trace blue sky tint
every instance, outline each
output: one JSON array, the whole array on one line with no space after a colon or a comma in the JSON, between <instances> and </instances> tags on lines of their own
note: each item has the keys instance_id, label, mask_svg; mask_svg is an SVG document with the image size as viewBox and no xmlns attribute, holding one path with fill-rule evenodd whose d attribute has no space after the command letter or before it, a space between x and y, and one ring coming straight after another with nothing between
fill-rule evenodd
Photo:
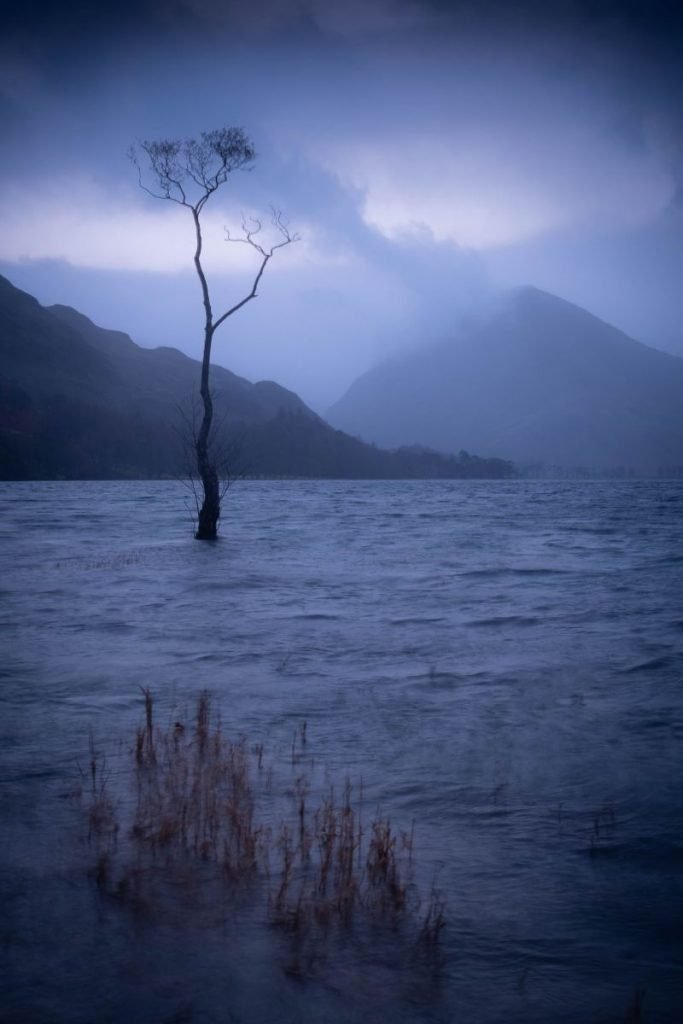
<instances>
[{"instance_id":1,"label":"blue sky tint","mask_svg":"<svg viewBox=\"0 0 683 1024\"><path fill-rule=\"evenodd\" d=\"M191 266L192 232L184 211L142 194L125 152L135 139L185 136L226 124L242 125L253 138L259 155L252 172L236 174L207 208L205 237L216 305L230 304L251 286L249 252L224 242L224 226L238 227L243 214L266 214L271 203L282 209L303 240L273 261L256 301L225 326L216 342L215 360L252 379L270 378L294 389L319 410L335 400L357 375L393 351L453 333L461 316L501 288L529 282L577 302L649 344L683 354L681 267L683 248L683 90L681 17L670 6L656 3L432 3L403 0L259 2L246 5L207 0L45 4L30 1L7 16L0 56L0 113L4 142L0 167L0 271L43 301L72 304L105 326L126 330L142 345L171 344L198 356L201 343L200 299Z\"/></svg>"}]
</instances>

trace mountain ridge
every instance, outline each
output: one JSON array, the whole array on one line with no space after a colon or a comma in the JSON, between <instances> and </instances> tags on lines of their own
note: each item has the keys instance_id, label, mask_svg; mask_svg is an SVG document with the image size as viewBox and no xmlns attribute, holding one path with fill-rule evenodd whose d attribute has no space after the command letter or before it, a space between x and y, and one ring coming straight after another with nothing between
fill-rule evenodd
<instances>
[{"instance_id":1,"label":"mountain ridge","mask_svg":"<svg viewBox=\"0 0 683 1024\"><path fill-rule=\"evenodd\" d=\"M0 276L0 479L117 478L187 476L193 469L192 432L197 423L199 362L168 346L144 349L122 332L100 327L75 309L62 305L45 307ZM211 377L219 446L230 453L229 475L290 476L341 478L439 478L513 476L513 468L502 460L446 457L437 452L383 451L332 428L294 393L272 381L250 382L213 363Z\"/></svg>"},{"instance_id":2,"label":"mountain ridge","mask_svg":"<svg viewBox=\"0 0 683 1024\"><path fill-rule=\"evenodd\" d=\"M538 463L567 468L581 466L613 471L617 467L652 473L667 465L683 465L683 359L642 344L573 303L528 285L508 293L493 311L464 325L456 335L383 363L356 380L326 416L334 425L378 444L397 445L411 439L448 452L461 447L497 454L521 464Z\"/></svg>"}]
</instances>

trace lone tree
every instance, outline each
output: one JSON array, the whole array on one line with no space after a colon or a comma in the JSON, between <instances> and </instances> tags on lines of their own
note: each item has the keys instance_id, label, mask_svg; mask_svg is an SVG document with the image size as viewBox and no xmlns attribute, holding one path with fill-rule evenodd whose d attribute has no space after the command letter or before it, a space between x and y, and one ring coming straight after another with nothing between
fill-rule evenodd
<instances>
[{"instance_id":1,"label":"lone tree","mask_svg":"<svg viewBox=\"0 0 683 1024\"><path fill-rule=\"evenodd\" d=\"M204 335L200 390L203 407L202 421L193 441L202 493L195 536L201 540L216 540L221 501L221 494L217 461L212 451L213 402L210 387L210 363L213 338L218 328L231 316L257 296L257 289L268 262L277 250L298 240L298 236L291 233L278 210L272 210L272 222L279 240L270 247L261 244L259 237L262 225L258 220L242 221L242 237L234 238L228 234L227 240L247 244L259 255L260 261L249 293L217 317L213 311L207 279L202 264L202 232L201 215L209 199L225 183L232 172L248 167L256 159L253 143L241 128L230 127L202 133L198 139L143 141L129 150L129 156L137 168L141 188L155 198L167 200L186 208L193 218L195 233L194 265L200 283L204 310ZM147 164L144 173L140 161Z\"/></svg>"}]
</instances>

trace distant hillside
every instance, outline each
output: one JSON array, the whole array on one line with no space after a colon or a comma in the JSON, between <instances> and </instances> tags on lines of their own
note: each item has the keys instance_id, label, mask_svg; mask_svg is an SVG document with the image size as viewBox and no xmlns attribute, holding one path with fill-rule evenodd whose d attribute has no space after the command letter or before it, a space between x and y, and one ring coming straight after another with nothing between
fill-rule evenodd
<instances>
[{"instance_id":1,"label":"distant hillside","mask_svg":"<svg viewBox=\"0 0 683 1024\"><path fill-rule=\"evenodd\" d=\"M172 348L145 349L136 345L127 335L98 327L80 313L65 306L44 307L0 276L0 473L4 478L101 477L165 476L183 472L184 457L180 434L184 431L183 416L191 416L192 396L197 394L198 363ZM216 365L212 370L218 421L235 430L267 421L282 411L313 413L291 392L267 381L254 385Z\"/></svg>"},{"instance_id":2,"label":"distant hillside","mask_svg":"<svg viewBox=\"0 0 683 1024\"><path fill-rule=\"evenodd\" d=\"M531 287L510 293L493 315L468 325L436 346L419 350L379 366L357 380L327 415L335 426L381 445L392 446L418 441L442 451L473 450L485 455L493 453L516 462L611 470L617 467L648 473L683 465L683 359L648 348L576 306Z\"/></svg>"},{"instance_id":3,"label":"distant hillside","mask_svg":"<svg viewBox=\"0 0 683 1024\"><path fill-rule=\"evenodd\" d=\"M512 464L496 458L482 459L464 452L457 456L448 456L423 448L406 446L390 451L380 449L332 428L321 419L312 420L303 414L282 412L275 418L250 430L244 438L242 465L247 474L255 470L266 476L293 476L350 479L444 479L507 478L516 475Z\"/></svg>"},{"instance_id":4,"label":"distant hillside","mask_svg":"<svg viewBox=\"0 0 683 1024\"><path fill-rule=\"evenodd\" d=\"M193 404L198 408L199 363L171 348L143 349L121 332L100 328L78 312L66 306L45 307L0 276L0 479L127 478L185 475L188 469L187 446ZM495 477L512 475L512 467L499 460L445 458L435 452L384 452L333 429L309 409L297 395L272 382L251 383L214 364L212 372L216 420L222 440L231 452L231 470L253 475L345 477Z\"/></svg>"}]
</instances>

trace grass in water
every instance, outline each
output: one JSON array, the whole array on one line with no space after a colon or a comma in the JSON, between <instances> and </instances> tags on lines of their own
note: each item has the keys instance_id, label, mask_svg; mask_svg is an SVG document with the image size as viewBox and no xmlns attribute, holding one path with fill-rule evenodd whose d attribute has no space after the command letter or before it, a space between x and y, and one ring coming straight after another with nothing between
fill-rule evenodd
<instances>
[{"instance_id":1,"label":"grass in water","mask_svg":"<svg viewBox=\"0 0 683 1024\"><path fill-rule=\"evenodd\" d=\"M160 903L169 905L164 883L172 878L174 893L182 879L196 912L204 886L214 895L218 884L227 896L246 892L257 902L270 925L292 939L294 953L286 969L292 974L306 974L332 935L368 936L380 927L399 951L437 962L446 909L440 892L433 886L425 905L421 904L415 879L413 830L400 831L379 811L365 816L363 786L346 779L341 786L317 784L305 723L295 732L285 786L273 787L273 769L265 766L263 744L249 746L245 737L229 739L206 691L201 693L191 714L164 727L157 726L152 693L144 691L144 718L134 737L129 764L118 774L115 787L91 737L90 752L91 777L87 800L89 835L98 852L92 873L100 890L140 912L153 913Z\"/></svg>"}]
</instances>

